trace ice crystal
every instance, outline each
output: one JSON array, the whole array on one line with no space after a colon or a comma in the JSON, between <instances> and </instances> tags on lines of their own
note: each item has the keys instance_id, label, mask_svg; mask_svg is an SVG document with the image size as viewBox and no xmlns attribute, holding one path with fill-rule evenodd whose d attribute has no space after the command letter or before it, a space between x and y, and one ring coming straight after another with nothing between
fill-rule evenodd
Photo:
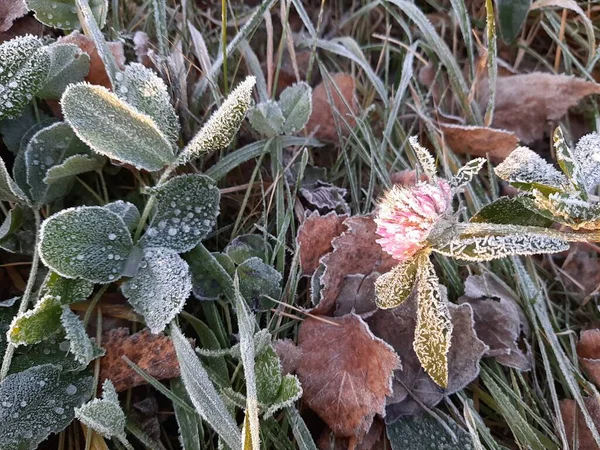
<instances>
[{"instance_id":1,"label":"ice crystal","mask_svg":"<svg viewBox=\"0 0 600 450\"><path fill-rule=\"evenodd\" d=\"M436 178L435 160L434 159L430 152L419 144L417 136L412 136L409 138L409 142L418 159L421 166L426 175L432 180Z\"/></svg>"},{"instance_id":2,"label":"ice crystal","mask_svg":"<svg viewBox=\"0 0 600 450\"><path fill-rule=\"evenodd\" d=\"M526 147L518 147L500 164L495 168L495 172L498 177L511 183L528 184L534 183L552 187L564 187L567 183L566 177L547 162L536 153Z\"/></svg>"}]
</instances>

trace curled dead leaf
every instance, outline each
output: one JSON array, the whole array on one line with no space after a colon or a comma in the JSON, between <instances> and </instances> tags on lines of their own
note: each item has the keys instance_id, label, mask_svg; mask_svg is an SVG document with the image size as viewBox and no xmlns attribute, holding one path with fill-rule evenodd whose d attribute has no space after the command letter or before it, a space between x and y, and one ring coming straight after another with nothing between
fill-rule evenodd
<instances>
[{"instance_id":1,"label":"curled dead leaf","mask_svg":"<svg viewBox=\"0 0 600 450\"><path fill-rule=\"evenodd\" d=\"M439 403L443 398L464 388L478 376L480 360L488 348L475 334L472 308L468 304L457 305L450 303L448 305L453 329L448 357L448 385L446 389L439 387L423 369L413 348L413 344L417 319L417 304L415 295L411 295L404 303L394 309L378 310L366 320L374 334L390 344L398 354L402 362L402 368L394 372L393 393L387 400L386 419L390 423L403 416L412 415L422 410L421 405L430 408Z\"/></svg>"},{"instance_id":2,"label":"curled dead leaf","mask_svg":"<svg viewBox=\"0 0 600 450\"><path fill-rule=\"evenodd\" d=\"M146 383L144 379L133 370L123 358L125 356L148 374L159 380L173 378L179 376L180 370L175 351L171 339L162 334L152 334L148 328L130 336L128 328L118 328L109 331L103 337L102 346L106 351L105 357L101 358L100 382L106 379L110 379L118 392Z\"/></svg>"},{"instance_id":3,"label":"curled dead leaf","mask_svg":"<svg viewBox=\"0 0 600 450\"><path fill-rule=\"evenodd\" d=\"M485 127L448 124L439 123L438 125L443 133L446 144L457 154L466 154L476 157L485 157L489 156L492 161L499 162L505 159L518 145L518 140L516 135L509 131Z\"/></svg>"},{"instance_id":4,"label":"curled dead leaf","mask_svg":"<svg viewBox=\"0 0 600 450\"><path fill-rule=\"evenodd\" d=\"M70 34L58 39L58 43L74 44L90 56L90 69L88 75L84 78L89 83L111 88L111 84L103 62L92 39L84 35L77 31L75 31ZM119 68L124 69L125 63L124 45L120 42L108 42L108 48L113 55Z\"/></svg>"},{"instance_id":5,"label":"curled dead leaf","mask_svg":"<svg viewBox=\"0 0 600 450\"><path fill-rule=\"evenodd\" d=\"M560 406L560 411L565 425L565 429L570 448L574 450L573 443L576 437L578 444L576 448L580 450L596 450L600 448L596 443L590 430L586 423L584 416L579 406L575 400L567 399L559 402ZM600 429L600 403L594 398L584 398L584 403L597 429Z\"/></svg>"},{"instance_id":6,"label":"curled dead leaf","mask_svg":"<svg viewBox=\"0 0 600 450\"><path fill-rule=\"evenodd\" d=\"M475 330L478 336L489 348L484 356L493 357L501 364L524 371L531 370L532 366L531 355L524 353L519 347L518 343L523 332L524 337L529 335L529 328L527 321L516 300L506 288L485 272L483 275L477 275L469 276L465 283L465 295L458 299L458 304L467 303L472 306L475 322Z\"/></svg>"},{"instance_id":7,"label":"curled dead leaf","mask_svg":"<svg viewBox=\"0 0 600 450\"><path fill-rule=\"evenodd\" d=\"M338 437L355 437L359 442L369 430L376 414L385 416L385 397L391 393L391 382L393 371L401 365L398 357L390 346L372 334L365 322L358 315L351 314L341 317L329 318L327 322L310 317L302 323L299 330L298 345L302 353L297 370L298 375L304 391L303 398L311 409L320 416Z\"/></svg>"},{"instance_id":8,"label":"curled dead leaf","mask_svg":"<svg viewBox=\"0 0 600 450\"><path fill-rule=\"evenodd\" d=\"M354 78L348 74L340 73L336 73L331 76L331 80L327 79L315 87L312 94L312 112L306 128L310 133L316 130L315 135L318 139L327 142L339 142L339 137L337 129L339 126L342 136L347 136L356 124L354 117L358 111L358 106L355 99L355 85Z\"/></svg>"},{"instance_id":9,"label":"curled dead leaf","mask_svg":"<svg viewBox=\"0 0 600 450\"><path fill-rule=\"evenodd\" d=\"M300 254L300 262L303 275L311 275L318 267L320 263L320 258L332 250L332 240L343 232L345 228L342 224L348 215L338 215L334 211L322 216L316 211L307 217L299 228L297 236L297 242Z\"/></svg>"},{"instance_id":10,"label":"curled dead leaf","mask_svg":"<svg viewBox=\"0 0 600 450\"><path fill-rule=\"evenodd\" d=\"M571 107L576 106L585 96L600 93L600 85L592 82L566 75L558 75L535 72L533 73L497 78L495 107L492 127L512 131L522 141L527 144L542 138L549 122L557 121L564 116ZM487 103L489 94L489 79L483 79L478 87L478 101L484 111Z\"/></svg>"},{"instance_id":11,"label":"curled dead leaf","mask_svg":"<svg viewBox=\"0 0 600 450\"><path fill-rule=\"evenodd\" d=\"M596 386L600 386L600 329L595 328L582 331L576 348L578 357L580 362L589 376L591 380Z\"/></svg>"},{"instance_id":12,"label":"curled dead leaf","mask_svg":"<svg viewBox=\"0 0 600 450\"><path fill-rule=\"evenodd\" d=\"M27 14L28 10L23 0L0 0L0 33L8 31L11 27L16 19L20 18Z\"/></svg>"},{"instance_id":13,"label":"curled dead leaf","mask_svg":"<svg viewBox=\"0 0 600 450\"><path fill-rule=\"evenodd\" d=\"M323 257L321 261L325 268L320 280L321 287L321 300L312 312L320 314L330 314L338 297L346 276L356 274L368 275L373 272L385 273L398 263L390 255L383 251L380 245L374 241L380 237L376 233L376 225L371 215L366 216L353 216L343 222L348 229L332 241L333 251Z\"/></svg>"}]
</instances>

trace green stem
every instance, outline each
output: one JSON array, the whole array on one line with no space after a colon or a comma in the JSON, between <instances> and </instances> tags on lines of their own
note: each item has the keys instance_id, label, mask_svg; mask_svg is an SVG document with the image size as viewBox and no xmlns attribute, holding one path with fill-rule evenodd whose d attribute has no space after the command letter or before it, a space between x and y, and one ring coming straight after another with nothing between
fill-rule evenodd
<instances>
[{"instance_id":1,"label":"green stem","mask_svg":"<svg viewBox=\"0 0 600 450\"><path fill-rule=\"evenodd\" d=\"M530 226L509 225L485 223L466 223L464 224L459 224L457 230L459 234L472 236L475 235L501 235L524 234L537 234L560 239L570 242L600 242L600 231L584 233L565 232L549 228Z\"/></svg>"},{"instance_id":2,"label":"green stem","mask_svg":"<svg viewBox=\"0 0 600 450\"><path fill-rule=\"evenodd\" d=\"M36 235L32 263L29 276L24 293L22 297L17 315L21 315L27 310L32 292L34 287L39 263L39 254L38 250L39 238L39 231L41 222L41 218L39 210L33 209L36 228ZM16 347L9 341L2 363L0 370L0 382L7 376L14 353Z\"/></svg>"},{"instance_id":3,"label":"green stem","mask_svg":"<svg viewBox=\"0 0 600 450\"><path fill-rule=\"evenodd\" d=\"M221 0L222 30L221 36L222 42L223 64L223 70L224 92L226 96L228 93L228 85L227 62L227 0Z\"/></svg>"},{"instance_id":4,"label":"green stem","mask_svg":"<svg viewBox=\"0 0 600 450\"><path fill-rule=\"evenodd\" d=\"M150 214L155 201L155 196L151 196L145 206L143 211L134 236L134 243L137 243L141 235L144 226ZM167 167L155 187L162 185L168 178L175 168L177 164Z\"/></svg>"}]
</instances>

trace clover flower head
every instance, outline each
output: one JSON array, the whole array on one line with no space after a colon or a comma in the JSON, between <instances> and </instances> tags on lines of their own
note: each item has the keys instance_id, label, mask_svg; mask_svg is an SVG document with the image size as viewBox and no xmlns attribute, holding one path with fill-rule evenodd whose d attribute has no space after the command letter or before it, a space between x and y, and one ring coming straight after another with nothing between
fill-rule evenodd
<instances>
[{"instance_id":1,"label":"clover flower head","mask_svg":"<svg viewBox=\"0 0 600 450\"><path fill-rule=\"evenodd\" d=\"M426 241L435 224L446 211L452 202L452 189L446 181L439 179L433 182L422 182L410 187L395 186L385 194L379 206L375 221L377 225L377 232L382 238L377 240L383 249L398 261L404 261L410 258L427 245Z\"/></svg>"}]
</instances>

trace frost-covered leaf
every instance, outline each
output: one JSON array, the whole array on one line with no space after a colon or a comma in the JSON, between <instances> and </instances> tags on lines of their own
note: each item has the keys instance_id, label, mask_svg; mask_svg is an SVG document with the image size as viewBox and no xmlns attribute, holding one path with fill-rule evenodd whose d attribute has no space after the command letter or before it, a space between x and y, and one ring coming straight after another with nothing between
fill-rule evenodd
<instances>
[{"instance_id":1,"label":"frost-covered leaf","mask_svg":"<svg viewBox=\"0 0 600 450\"><path fill-rule=\"evenodd\" d=\"M0 45L0 120L7 118L14 118L20 114L33 97L45 83L51 63L51 59L47 48L42 46L42 41L36 37L29 35L15 38Z\"/></svg>"},{"instance_id":2,"label":"frost-covered leaf","mask_svg":"<svg viewBox=\"0 0 600 450\"><path fill-rule=\"evenodd\" d=\"M7 331L9 330L10 324L14 316L18 313L19 304L17 301L21 297L14 297L9 299L0 301L0 354L4 355L8 342Z\"/></svg>"},{"instance_id":3,"label":"frost-covered leaf","mask_svg":"<svg viewBox=\"0 0 600 450\"><path fill-rule=\"evenodd\" d=\"M62 312L62 307L60 301L56 297L46 296L37 303L34 309L25 312L15 317L10 327L8 338L13 345L31 345L40 342L53 336L60 330L61 324L60 319Z\"/></svg>"},{"instance_id":4,"label":"frost-covered leaf","mask_svg":"<svg viewBox=\"0 0 600 450\"><path fill-rule=\"evenodd\" d=\"M498 177L522 189L529 190L536 188L544 192L555 192L563 188L567 185L567 181L566 177L547 162L536 153L526 147L518 147L500 164L495 168L495 172Z\"/></svg>"},{"instance_id":5,"label":"frost-covered leaf","mask_svg":"<svg viewBox=\"0 0 600 450\"><path fill-rule=\"evenodd\" d=\"M409 142L424 172L428 178L432 180L436 178L436 174L435 161L433 157L430 152L419 144L417 136L412 136L409 138Z\"/></svg>"},{"instance_id":6,"label":"frost-covered leaf","mask_svg":"<svg viewBox=\"0 0 600 450\"><path fill-rule=\"evenodd\" d=\"M452 188L457 189L463 187L472 181L474 177L478 174L481 169L486 162L486 159L482 158L476 158L466 163L463 167L461 167L458 171L455 176L451 179L450 184Z\"/></svg>"},{"instance_id":7,"label":"frost-covered leaf","mask_svg":"<svg viewBox=\"0 0 600 450\"><path fill-rule=\"evenodd\" d=\"M345 215L339 215L334 212L321 216L318 212L314 212L306 218L298 229L296 240L303 275L311 275L319 266L321 257L333 250L332 243L334 238L342 234L345 228L343 223L347 216Z\"/></svg>"},{"instance_id":8,"label":"frost-covered leaf","mask_svg":"<svg viewBox=\"0 0 600 450\"><path fill-rule=\"evenodd\" d=\"M281 294L281 286L282 276L277 270L263 262L259 257L253 257L248 259L238 266L236 272L239 278L240 291L244 299L255 309L265 310L274 306L274 303L268 297L278 300Z\"/></svg>"},{"instance_id":9,"label":"frost-covered leaf","mask_svg":"<svg viewBox=\"0 0 600 450\"><path fill-rule=\"evenodd\" d=\"M306 125L312 113L312 90L307 83L302 82L286 88L280 95L279 104L285 120L282 130L285 133L295 133L301 131Z\"/></svg>"},{"instance_id":10,"label":"frost-covered leaf","mask_svg":"<svg viewBox=\"0 0 600 450\"><path fill-rule=\"evenodd\" d=\"M84 83L79 83L68 87L62 97L61 102L65 119L73 128L78 137L95 151L106 156L132 165L139 169L151 171L157 171L170 163L174 157L172 146L151 117L138 111L130 106L104 87L91 85Z\"/></svg>"},{"instance_id":11,"label":"frost-covered leaf","mask_svg":"<svg viewBox=\"0 0 600 450\"><path fill-rule=\"evenodd\" d=\"M583 176L582 169L583 160L580 161L571 150L566 142L561 128L557 127L553 134L553 144L555 151L557 162L570 183L572 184L575 189L579 191L583 198L587 201L587 194L596 186L587 187ZM596 170L598 167L598 163L596 163ZM594 155L585 155L589 157ZM599 153L596 157L600 156Z\"/></svg>"},{"instance_id":12,"label":"frost-covered leaf","mask_svg":"<svg viewBox=\"0 0 600 450\"><path fill-rule=\"evenodd\" d=\"M0 248L9 252L13 253L28 254L32 254L33 252L37 230L34 215L31 209L27 208L23 208L22 226L13 233L7 236L4 240L0 241Z\"/></svg>"},{"instance_id":13,"label":"frost-covered leaf","mask_svg":"<svg viewBox=\"0 0 600 450\"><path fill-rule=\"evenodd\" d=\"M93 288L93 284L88 281L80 279L72 279L64 278L56 273L50 272L45 278L40 291L40 298L47 296L52 296L58 299L62 305L67 305L76 302L82 301L86 299L92 294Z\"/></svg>"},{"instance_id":14,"label":"frost-covered leaf","mask_svg":"<svg viewBox=\"0 0 600 450\"><path fill-rule=\"evenodd\" d=\"M498 236L494 235L480 236L459 238L452 240L442 247L435 247L433 251L455 258L467 261L488 261L505 257L511 255L529 255L561 252L569 249L569 243L561 239L544 235L531 233L529 234L511 234Z\"/></svg>"},{"instance_id":15,"label":"frost-covered leaf","mask_svg":"<svg viewBox=\"0 0 600 450\"><path fill-rule=\"evenodd\" d=\"M106 438L117 437L124 438L126 418L124 413L119 404L118 397L114 386L110 380L105 380L103 384L103 392L102 399L97 398L75 409L75 414L76 418L86 425Z\"/></svg>"},{"instance_id":16,"label":"frost-covered leaf","mask_svg":"<svg viewBox=\"0 0 600 450\"><path fill-rule=\"evenodd\" d=\"M62 306L61 323L66 333L66 338L70 344L70 352L75 358L79 362L85 367L93 360L104 355L104 350L98 348L88 335L84 327L82 322L76 314L67 306Z\"/></svg>"},{"instance_id":17,"label":"frost-covered leaf","mask_svg":"<svg viewBox=\"0 0 600 450\"><path fill-rule=\"evenodd\" d=\"M49 169L64 162L65 159L80 153L85 153L88 149L77 137L69 125L63 122L58 122L37 132L30 140L25 151L25 157L27 180L29 187L29 196L36 205L41 205L49 203L65 195L70 189L73 181L73 177L65 177L49 185L44 180Z\"/></svg>"},{"instance_id":18,"label":"frost-covered leaf","mask_svg":"<svg viewBox=\"0 0 600 450\"><path fill-rule=\"evenodd\" d=\"M159 187L148 189L148 193L155 195L157 202L156 209L146 233L139 243L146 248L163 247L182 253L192 249L207 236L215 224L219 211L220 193L213 180L209 177L199 174L192 174L175 177Z\"/></svg>"},{"instance_id":19,"label":"frost-covered leaf","mask_svg":"<svg viewBox=\"0 0 600 450\"><path fill-rule=\"evenodd\" d=\"M576 184L585 199L587 193L594 194L600 181L600 136L594 132L581 137L577 143L574 150L571 152L565 141L560 128L556 128L554 136L555 147L559 163L565 172L569 174L572 182ZM559 151L561 157L559 160Z\"/></svg>"},{"instance_id":20,"label":"frost-covered leaf","mask_svg":"<svg viewBox=\"0 0 600 450\"><path fill-rule=\"evenodd\" d=\"M0 384L0 447L4 450L13 450L34 449L52 433L58 433L68 426L74 417L74 409L89 399L93 388L93 377L80 373L63 373L59 367L49 364L34 367L8 376Z\"/></svg>"},{"instance_id":21,"label":"frost-covered leaf","mask_svg":"<svg viewBox=\"0 0 600 450\"><path fill-rule=\"evenodd\" d=\"M168 141L175 145L179 138L180 126L178 117L171 103L171 100L164 81L152 70L138 63L132 63L125 68L116 90L117 95L128 104L132 106L140 112L151 117Z\"/></svg>"},{"instance_id":22,"label":"frost-covered leaf","mask_svg":"<svg viewBox=\"0 0 600 450\"><path fill-rule=\"evenodd\" d=\"M148 326L153 333L157 333L163 330L181 311L191 291L191 277L187 263L173 250L166 248L150 248L144 250L144 255L138 273L132 278L122 285L122 291L137 312L143 316Z\"/></svg>"},{"instance_id":23,"label":"frost-covered leaf","mask_svg":"<svg viewBox=\"0 0 600 450\"><path fill-rule=\"evenodd\" d=\"M399 264L386 273L377 278L375 285L377 296L376 301L378 307L384 309L395 308L407 299L414 289L417 275L419 257L414 257Z\"/></svg>"},{"instance_id":24,"label":"frost-covered leaf","mask_svg":"<svg viewBox=\"0 0 600 450\"><path fill-rule=\"evenodd\" d=\"M418 309L414 345L415 352L424 369L437 384L445 388L448 384L448 352L450 348L452 329L453 329L448 308L448 301L445 293L440 286L434 267L427 254L423 254L418 257L417 288Z\"/></svg>"},{"instance_id":25,"label":"frost-covered leaf","mask_svg":"<svg viewBox=\"0 0 600 450\"><path fill-rule=\"evenodd\" d=\"M241 434L236 423L216 390L200 360L188 341L177 327L171 327L173 341L181 369L181 377L192 402L199 414L219 435L228 446L233 449L241 448Z\"/></svg>"},{"instance_id":26,"label":"frost-covered leaf","mask_svg":"<svg viewBox=\"0 0 600 450\"><path fill-rule=\"evenodd\" d=\"M368 431L376 414L385 415L384 409L386 396L391 394L391 382L394 370L400 368L400 361L390 346L373 335L364 321L354 313L340 317L328 317L326 322L309 317L299 326L298 345L302 352L302 356L298 358L297 374L304 390L303 399L327 424L337 436L357 436L358 440Z\"/></svg>"},{"instance_id":27,"label":"frost-covered leaf","mask_svg":"<svg viewBox=\"0 0 600 450\"><path fill-rule=\"evenodd\" d=\"M221 286L208 269L204 266L203 261L198 258L194 258L191 256L185 258L189 265L192 276L192 291L195 297L199 300L217 300L223 293ZM211 253L215 258L228 273L232 277L235 272L235 265L231 258L226 254L222 253Z\"/></svg>"},{"instance_id":28,"label":"frost-covered leaf","mask_svg":"<svg viewBox=\"0 0 600 450\"><path fill-rule=\"evenodd\" d=\"M29 129L39 122L32 105L30 103L21 113L20 115L13 119L8 119L0 120L0 134L7 148L12 152L16 154L20 149L22 139ZM50 118L41 111L38 111L40 122Z\"/></svg>"},{"instance_id":29,"label":"frost-covered leaf","mask_svg":"<svg viewBox=\"0 0 600 450\"><path fill-rule=\"evenodd\" d=\"M62 372L80 372L85 368L68 353L69 347L68 341L64 340L60 333L57 335L52 335L47 339L37 344L19 347L15 354L9 370L9 374L21 372L35 366L47 364L51 364L60 368Z\"/></svg>"},{"instance_id":30,"label":"frost-covered leaf","mask_svg":"<svg viewBox=\"0 0 600 450\"><path fill-rule=\"evenodd\" d=\"M0 227L0 242L4 241L10 237L14 232L20 228L23 222L23 209L19 205L15 205L15 207L9 211L2 224Z\"/></svg>"},{"instance_id":31,"label":"frost-covered leaf","mask_svg":"<svg viewBox=\"0 0 600 450\"><path fill-rule=\"evenodd\" d=\"M600 229L600 203L593 203L583 200L576 195L572 195L563 193L556 193L546 196L538 191L534 191L533 206L543 214L557 222L565 224L575 229L589 229L591 230Z\"/></svg>"},{"instance_id":32,"label":"frost-covered leaf","mask_svg":"<svg viewBox=\"0 0 600 450\"><path fill-rule=\"evenodd\" d=\"M47 184L51 184L62 181L80 174L101 169L105 163L105 158L98 155L91 156L84 154L75 154L65 159L59 164L53 166L47 170L45 178L42 180Z\"/></svg>"},{"instance_id":33,"label":"frost-covered leaf","mask_svg":"<svg viewBox=\"0 0 600 450\"><path fill-rule=\"evenodd\" d=\"M493 162L498 163L505 159L518 145L518 138L514 133L505 130L486 127L445 123L438 123L437 125L443 133L444 143L450 147L455 154L466 154L472 157L481 157L488 158Z\"/></svg>"},{"instance_id":34,"label":"frost-covered leaf","mask_svg":"<svg viewBox=\"0 0 600 450\"><path fill-rule=\"evenodd\" d=\"M130 230L134 230L137 227L140 220L140 215L139 211L135 205L129 202L118 200L107 204L103 206L105 208L121 217L121 218Z\"/></svg>"},{"instance_id":35,"label":"frost-covered leaf","mask_svg":"<svg viewBox=\"0 0 600 450\"><path fill-rule=\"evenodd\" d=\"M75 29L80 27L75 0L25 0L27 6L30 10L34 10L36 19L48 26L66 30ZM94 17L98 23L100 28L103 28L105 23L108 9L108 0L88 0L91 9Z\"/></svg>"},{"instance_id":36,"label":"frost-covered leaf","mask_svg":"<svg viewBox=\"0 0 600 450\"><path fill-rule=\"evenodd\" d=\"M461 428L451 419L437 419L428 414L424 414L416 416L403 418L392 423L387 424L387 433L391 446L392 450L401 450L410 448L412 450L472 450L475 448L470 435L467 431ZM445 421L445 426L440 421Z\"/></svg>"},{"instance_id":37,"label":"frost-covered leaf","mask_svg":"<svg viewBox=\"0 0 600 450\"><path fill-rule=\"evenodd\" d=\"M41 258L45 265L49 267L60 275L67 278L79 278L97 283L109 283L120 278L133 246L132 238L123 220L116 214L102 207L77 207L63 210L44 221L41 228L39 249Z\"/></svg>"},{"instance_id":38,"label":"frost-covered leaf","mask_svg":"<svg viewBox=\"0 0 600 450\"><path fill-rule=\"evenodd\" d=\"M55 44L47 48L50 53L51 61L48 78L36 96L46 99L59 99L69 84L81 82L88 73L90 69L90 57L77 46L73 44Z\"/></svg>"},{"instance_id":39,"label":"frost-covered leaf","mask_svg":"<svg viewBox=\"0 0 600 450\"><path fill-rule=\"evenodd\" d=\"M270 138L280 135L282 131L285 120L279 104L271 100L260 103L248 111L248 119L253 128L260 134Z\"/></svg>"},{"instance_id":40,"label":"frost-covered leaf","mask_svg":"<svg viewBox=\"0 0 600 450\"><path fill-rule=\"evenodd\" d=\"M25 202L26 198L25 193L21 189L10 176L7 170L3 159L0 158L0 200L9 201L15 203L21 203Z\"/></svg>"},{"instance_id":41,"label":"frost-covered leaf","mask_svg":"<svg viewBox=\"0 0 600 450\"><path fill-rule=\"evenodd\" d=\"M183 150L178 160L179 164L184 164L206 152L218 150L228 147L233 140L240 127L248 109L249 109L251 102L252 91L256 81L255 77L249 76L232 91L220 107L210 118L187 146Z\"/></svg>"},{"instance_id":42,"label":"frost-covered leaf","mask_svg":"<svg viewBox=\"0 0 600 450\"><path fill-rule=\"evenodd\" d=\"M291 406L302 397L303 391L299 379L295 376L289 374L284 376L280 385L276 398L266 410L263 415L264 418L269 418L276 412L280 410Z\"/></svg>"},{"instance_id":43,"label":"frost-covered leaf","mask_svg":"<svg viewBox=\"0 0 600 450\"><path fill-rule=\"evenodd\" d=\"M470 222L479 223L507 224L544 227L549 227L553 221L544 216L537 213L538 209L531 205L525 204L525 197L520 197L510 198L506 197L502 197L484 207L471 217Z\"/></svg>"},{"instance_id":44,"label":"frost-covered leaf","mask_svg":"<svg viewBox=\"0 0 600 450\"><path fill-rule=\"evenodd\" d=\"M248 234L238 236L228 243L224 251L231 259L236 264L241 264L248 259L252 257L257 257L266 262L270 259L272 251L271 245L265 240L263 236L255 234Z\"/></svg>"}]
</instances>

